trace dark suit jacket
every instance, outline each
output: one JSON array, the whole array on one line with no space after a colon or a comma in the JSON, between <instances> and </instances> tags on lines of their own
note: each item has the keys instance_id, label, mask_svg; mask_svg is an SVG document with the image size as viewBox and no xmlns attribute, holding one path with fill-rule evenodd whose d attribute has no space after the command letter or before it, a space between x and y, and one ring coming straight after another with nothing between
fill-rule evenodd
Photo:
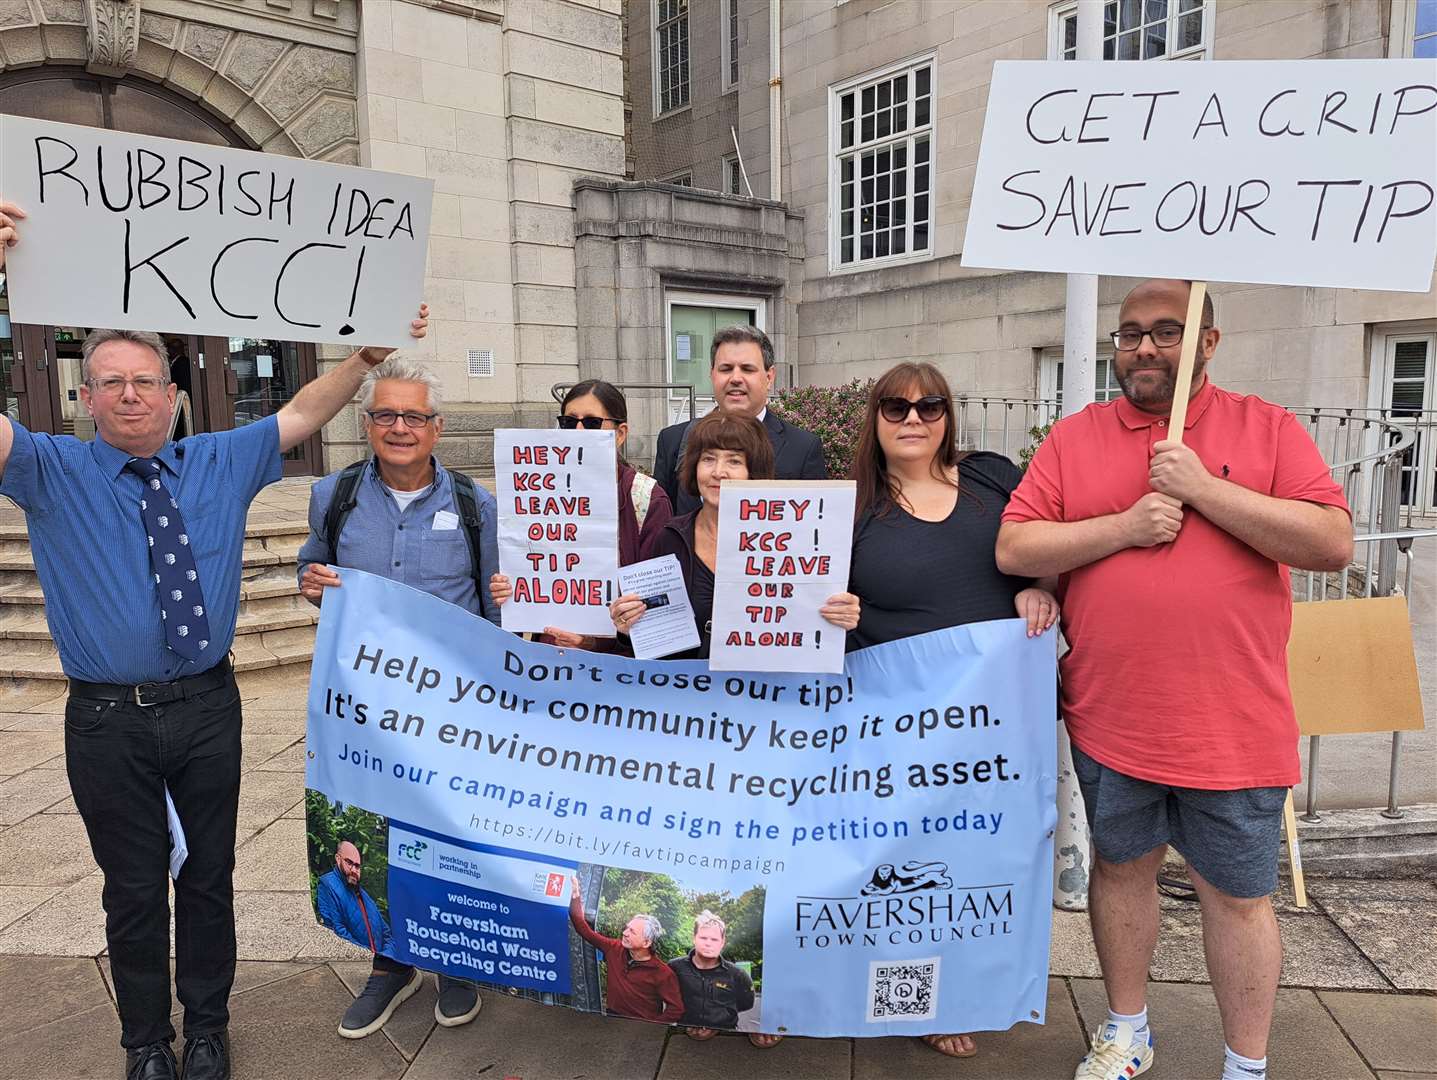
<instances>
[{"instance_id":1,"label":"dark suit jacket","mask_svg":"<svg viewBox=\"0 0 1437 1080\"><path fill-rule=\"evenodd\" d=\"M774 450L776 479L785 480L820 480L828 478L821 443L813 433L785 421L770 407L763 420ZM679 449L691 420L662 429L657 439L654 472L654 477L669 495L676 517L696 510L702 504L700 499L680 489L678 474L680 466Z\"/></svg>"}]
</instances>

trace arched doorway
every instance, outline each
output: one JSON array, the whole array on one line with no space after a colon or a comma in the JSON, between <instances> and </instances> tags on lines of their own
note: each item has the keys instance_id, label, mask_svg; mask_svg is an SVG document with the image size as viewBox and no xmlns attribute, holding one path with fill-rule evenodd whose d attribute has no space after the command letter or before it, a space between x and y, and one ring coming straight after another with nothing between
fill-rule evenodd
<instances>
[{"instance_id":1,"label":"arched doorway","mask_svg":"<svg viewBox=\"0 0 1437 1080\"><path fill-rule=\"evenodd\" d=\"M216 116L165 87L137 79L113 79L70 68L43 67L0 75L0 113L246 149L254 148ZM189 418L179 421L179 433L227 430L272 414L317 373L314 345L287 341L166 334L173 378L190 400ZM80 346L89 328L10 323L4 286L0 283L0 407L31 430L88 436L94 433L77 393L81 383ZM285 454L285 475L308 474L321 470L320 444L318 436ZM80 259L88 256L82 251L55 255Z\"/></svg>"}]
</instances>

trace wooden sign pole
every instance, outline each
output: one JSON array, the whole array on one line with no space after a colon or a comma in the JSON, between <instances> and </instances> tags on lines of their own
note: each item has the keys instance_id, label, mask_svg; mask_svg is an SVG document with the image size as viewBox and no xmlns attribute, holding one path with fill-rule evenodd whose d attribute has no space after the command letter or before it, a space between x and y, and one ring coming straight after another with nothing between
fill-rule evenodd
<instances>
[{"instance_id":1,"label":"wooden sign pole","mask_svg":"<svg viewBox=\"0 0 1437 1080\"><path fill-rule=\"evenodd\" d=\"M1296 907L1304 908L1308 906L1300 851L1296 827L1293 794L1289 789L1284 806L1284 830L1287 842Z\"/></svg>"},{"instance_id":2,"label":"wooden sign pole","mask_svg":"<svg viewBox=\"0 0 1437 1080\"><path fill-rule=\"evenodd\" d=\"M1179 367L1175 380L1172 406L1170 416L1168 438L1179 443L1183 440L1197 346L1201 333L1202 313L1207 287L1206 281L1192 281L1184 327Z\"/></svg>"}]
</instances>

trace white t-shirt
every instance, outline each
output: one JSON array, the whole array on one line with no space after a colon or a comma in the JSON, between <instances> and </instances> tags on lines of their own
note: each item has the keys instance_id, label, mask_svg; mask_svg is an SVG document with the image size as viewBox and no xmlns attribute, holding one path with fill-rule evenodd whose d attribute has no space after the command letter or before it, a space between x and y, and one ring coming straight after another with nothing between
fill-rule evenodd
<instances>
[{"instance_id":1,"label":"white t-shirt","mask_svg":"<svg viewBox=\"0 0 1437 1080\"><path fill-rule=\"evenodd\" d=\"M428 486L412 491L401 491L385 485L386 489L397 502L401 513L413 502L430 489Z\"/></svg>"}]
</instances>

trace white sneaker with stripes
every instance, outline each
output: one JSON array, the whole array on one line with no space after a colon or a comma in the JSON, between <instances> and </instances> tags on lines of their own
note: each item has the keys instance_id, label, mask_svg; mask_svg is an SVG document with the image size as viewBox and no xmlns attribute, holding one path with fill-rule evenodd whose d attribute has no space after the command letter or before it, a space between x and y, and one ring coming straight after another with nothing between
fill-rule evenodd
<instances>
[{"instance_id":1,"label":"white sneaker with stripes","mask_svg":"<svg viewBox=\"0 0 1437 1080\"><path fill-rule=\"evenodd\" d=\"M1092 1036L1090 1050L1075 1069L1074 1080L1129 1080L1142 1074L1151 1067L1154 1057L1154 1045L1151 1032L1146 1030L1141 1036L1136 1035L1131 1025L1124 1022L1107 1021Z\"/></svg>"}]
</instances>

